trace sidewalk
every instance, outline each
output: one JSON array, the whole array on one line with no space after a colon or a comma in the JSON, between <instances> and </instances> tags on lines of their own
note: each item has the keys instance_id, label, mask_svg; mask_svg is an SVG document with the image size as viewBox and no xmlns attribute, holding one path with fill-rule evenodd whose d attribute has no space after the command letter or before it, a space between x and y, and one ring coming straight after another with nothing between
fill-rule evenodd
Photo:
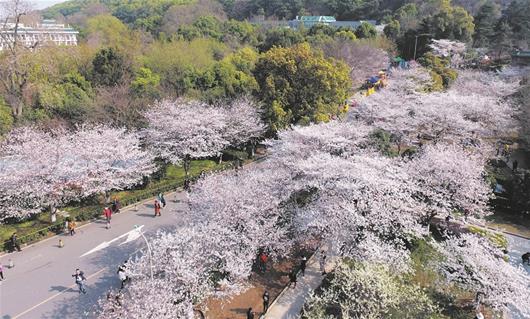
<instances>
[{"instance_id":1,"label":"sidewalk","mask_svg":"<svg viewBox=\"0 0 530 319\"><path fill-rule=\"evenodd\" d=\"M308 261L304 277L299 272L296 288L286 287L274 302L273 302L265 316L265 319L292 319L300 317L300 313L310 293L320 286L324 277L321 273L319 263L321 255L318 250ZM331 271L335 264L336 258L328 255L326 265L325 267L327 272Z\"/></svg>"}]
</instances>

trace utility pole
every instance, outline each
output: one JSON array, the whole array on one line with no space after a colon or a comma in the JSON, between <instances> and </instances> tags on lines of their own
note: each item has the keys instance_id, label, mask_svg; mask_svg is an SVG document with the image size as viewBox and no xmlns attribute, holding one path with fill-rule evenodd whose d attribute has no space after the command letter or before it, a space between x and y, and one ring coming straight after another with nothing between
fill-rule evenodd
<instances>
[{"instance_id":1,"label":"utility pole","mask_svg":"<svg viewBox=\"0 0 530 319\"><path fill-rule=\"evenodd\" d=\"M426 33L422 33L424 34L419 34L415 36L415 41L414 52L413 59L415 62L416 58L417 48L418 37L423 36L432 36L432 34Z\"/></svg>"}]
</instances>

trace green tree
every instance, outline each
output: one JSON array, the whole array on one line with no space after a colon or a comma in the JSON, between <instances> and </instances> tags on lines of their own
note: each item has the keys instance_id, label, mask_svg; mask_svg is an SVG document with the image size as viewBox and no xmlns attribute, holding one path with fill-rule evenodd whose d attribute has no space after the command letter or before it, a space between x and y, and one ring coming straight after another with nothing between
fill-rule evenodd
<instances>
[{"instance_id":1,"label":"green tree","mask_svg":"<svg viewBox=\"0 0 530 319\"><path fill-rule=\"evenodd\" d=\"M296 30L288 28L274 28L268 30L265 36L265 40L263 42L259 47L262 52L264 52L270 49L275 46L278 47L288 47L304 42L304 37L302 33Z\"/></svg>"},{"instance_id":2,"label":"green tree","mask_svg":"<svg viewBox=\"0 0 530 319\"><path fill-rule=\"evenodd\" d=\"M505 17L505 21L509 24L513 32L513 39L518 42L518 46L525 47L530 46L530 1L526 0L513 0L510 4L506 11Z\"/></svg>"},{"instance_id":3,"label":"green tree","mask_svg":"<svg viewBox=\"0 0 530 319\"><path fill-rule=\"evenodd\" d=\"M357 38L374 38L377 36L377 32L375 28L372 24L366 22L362 22L360 26L355 30L355 34Z\"/></svg>"},{"instance_id":4,"label":"green tree","mask_svg":"<svg viewBox=\"0 0 530 319\"><path fill-rule=\"evenodd\" d=\"M394 40L398 38L400 34L401 29L400 22L397 20L391 20L384 28L384 33L389 39L393 39Z\"/></svg>"},{"instance_id":5,"label":"green tree","mask_svg":"<svg viewBox=\"0 0 530 319\"><path fill-rule=\"evenodd\" d=\"M105 48L98 51L92 62L93 69L92 72L92 82L97 86L111 86L117 84L127 72L127 67L125 63L124 57L112 48Z\"/></svg>"},{"instance_id":6,"label":"green tree","mask_svg":"<svg viewBox=\"0 0 530 319\"><path fill-rule=\"evenodd\" d=\"M266 110L265 116L273 132L286 127L292 123L306 124L312 122L318 122L327 121L345 111L345 102L348 96L351 85L348 68L346 65L333 59L326 59L321 52L314 52L308 44L301 44L288 48L274 48L262 54L256 65L254 73L260 89L256 91L256 96L265 103Z\"/></svg>"},{"instance_id":7,"label":"green tree","mask_svg":"<svg viewBox=\"0 0 530 319\"><path fill-rule=\"evenodd\" d=\"M491 1L487 1L484 5L480 7L479 11L474 18L475 30L473 37L473 47L489 47L490 41L494 35L494 28L500 15L500 11L497 5Z\"/></svg>"},{"instance_id":8,"label":"green tree","mask_svg":"<svg viewBox=\"0 0 530 319\"><path fill-rule=\"evenodd\" d=\"M131 82L131 89L136 96L141 96L149 98L159 98L160 93L158 88L160 84L160 76L152 72L149 68L141 67L136 73L135 79Z\"/></svg>"},{"instance_id":9,"label":"green tree","mask_svg":"<svg viewBox=\"0 0 530 319\"><path fill-rule=\"evenodd\" d=\"M496 25L494 30L494 34L492 39L492 43L493 43L492 47L495 51L497 55L497 58L501 58L505 53L509 53L512 48L513 44L513 32L508 22L501 18Z\"/></svg>"},{"instance_id":10,"label":"green tree","mask_svg":"<svg viewBox=\"0 0 530 319\"><path fill-rule=\"evenodd\" d=\"M0 96L0 136L4 135L10 131L13 125L14 121L14 119L12 115L11 108L7 106L2 98Z\"/></svg>"},{"instance_id":11,"label":"green tree","mask_svg":"<svg viewBox=\"0 0 530 319\"><path fill-rule=\"evenodd\" d=\"M139 46L139 38L137 34L129 29L130 28L117 18L107 14L99 15L92 17L87 20L87 26L85 31L88 43L89 43L93 46L104 47L111 47L121 49L126 52L133 50Z\"/></svg>"},{"instance_id":12,"label":"green tree","mask_svg":"<svg viewBox=\"0 0 530 319\"><path fill-rule=\"evenodd\" d=\"M90 84L83 76L78 73L72 73L65 76L63 80L59 83L54 85L44 84L40 86L38 97L38 107L43 110L49 115L62 118L71 123L79 123L87 119L87 116L91 109L92 105L92 99L94 95Z\"/></svg>"}]
</instances>

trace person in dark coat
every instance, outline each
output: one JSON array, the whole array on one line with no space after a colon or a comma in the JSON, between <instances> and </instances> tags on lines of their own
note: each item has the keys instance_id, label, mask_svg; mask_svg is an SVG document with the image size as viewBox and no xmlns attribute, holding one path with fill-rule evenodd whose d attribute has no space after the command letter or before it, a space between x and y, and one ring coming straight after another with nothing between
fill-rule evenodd
<instances>
[{"instance_id":1,"label":"person in dark coat","mask_svg":"<svg viewBox=\"0 0 530 319\"><path fill-rule=\"evenodd\" d=\"M289 282L289 286L290 288L293 284L294 285L293 288L296 288L297 280L297 275L295 270L293 269L291 273L289 274L290 284Z\"/></svg>"},{"instance_id":2,"label":"person in dark coat","mask_svg":"<svg viewBox=\"0 0 530 319\"><path fill-rule=\"evenodd\" d=\"M265 291L262 298L263 298L263 313L266 313L269 307L270 297L268 291Z\"/></svg>"},{"instance_id":3,"label":"person in dark coat","mask_svg":"<svg viewBox=\"0 0 530 319\"><path fill-rule=\"evenodd\" d=\"M306 256L303 256L301 260L300 268L302 276L305 276L305 272L307 264L307 260Z\"/></svg>"},{"instance_id":4,"label":"person in dark coat","mask_svg":"<svg viewBox=\"0 0 530 319\"><path fill-rule=\"evenodd\" d=\"M19 242L17 236L16 232L14 233L13 233L10 239L11 240L12 250L15 251L15 249L20 252L21 250Z\"/></svg>"},{"instance_id":5,"label":"person in dark coat","mask_svg":"<svg viewBox=\"0 0 530 319\"><path fill-rule=\"evenodd\" d=\"M246 315L247 313L247 319L254 319L254 314L252 310L252 308L248 308Z\"/></svg>"}]
</instances>

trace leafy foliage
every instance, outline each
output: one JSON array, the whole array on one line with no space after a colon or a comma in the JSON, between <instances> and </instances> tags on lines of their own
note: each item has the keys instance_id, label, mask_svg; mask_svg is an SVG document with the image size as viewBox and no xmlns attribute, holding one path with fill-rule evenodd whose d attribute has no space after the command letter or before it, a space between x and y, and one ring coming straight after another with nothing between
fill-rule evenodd
<instances>
[{"instance_id":1,"label":"leafy foliage","mask_svg":"<svg viewBox=\"0 0 530 319\"><path fill-rule=\"evenodd\" d=\"M289 48L273 48L261 56L256 65L255 74L259 87L257 95L266 105L266 118L272 130L276 131L294 123L304 123L328 121L333 117L337 116L345 111L344 104L347 98L350 85L348 71L344 64L332 59L327 59L320 53L313 52L307 43Z\"/></svg>"}]
</instances>

